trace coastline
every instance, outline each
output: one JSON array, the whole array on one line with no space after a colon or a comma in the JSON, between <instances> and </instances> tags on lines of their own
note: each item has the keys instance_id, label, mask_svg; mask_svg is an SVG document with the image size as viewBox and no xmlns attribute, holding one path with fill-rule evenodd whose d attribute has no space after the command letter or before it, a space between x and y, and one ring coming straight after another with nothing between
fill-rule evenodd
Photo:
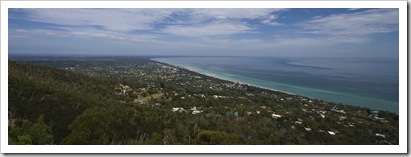
<instances>
[{"instance_id":1,"label":"coastline","mask_svg":"<svg viewBox=\"0 0 411 157\"><path fill-rule=\"evenodd\" d=\"M318 144L318 137L327 142L323 144L398 144L398 114L361 107L322 101L321 99L309 99L296 94L295 96L265 88L256 87L249 84L240 84L212 76L219 74L223 77L231 77L235 79L243 79L243 78L199 66L198 68L206 70L215 75L211 76L193 71L197 68L182 67L146 59L134 62L126 62L122 59L115 62L116 68L105 62L98 61L93 64L82 62L85 67L79 66L78 73L69 72L75 77L82 76L93 81L84 81L90 84L85 87L87 91L95 91L96 88L87 88L91 86L103 87L102 91L108 92L106 99L102 100L99 93L90 92L90 101L83 101L88 106L83 110L94 111L96 102L101 101L103 109L115 117L120 113L131 112L135 119L140 120L142 115L147 117L162 115L163 119L156 119L144 118L148 122L141 121L131 124L131 130L141 124L161 123L176 117L177 121L171 121L173 125L158 125L162 127L147 130L161 134L166 129L175 128L176 133L183 135L188 132L177 128L184 126L193 126L192 121L198 121L203 130L227 132L233 131L234 136L245 134L255 135L255 139L269 136L277 131L288 131L293 134L282 142L280 141L261 141L257 143L239 143L243 144L259 145L268 144L292 144L286 141L294 141L295 137L305 139L303 144ZM101 68L107 71L101 71L97 77L89 77L82 72L89 72L89 69L99 69ZM142 98L143 92L147 92L145 98L149 96L153 98L143 103L135 102L135 98ZM77 86L84 79L63 79L67 82L75 81L72 86ZM237 129L245 127L258 128L253 130L262 132L247 132ZM127 74L113 78L106 75L114 73L127 73ZM65 72L53 67L48 68L62 72L55 76L67 76ZM124 88L137 96L132 98L130 94L116 94L123 93ZM83 116L82 112L77 112L73 107L72 112L76 113L76 117ZM129 82L124 86L117 86L120 81ZM36 79L45 82L39 84L47 86L47 79ZM58 94L62 99L57 100L65 102L64 94ZM75 65L79 62L69 62L63 65ZM230 124L226 129L217 124ZM19 78L18 72L14 72L13 78ZM244 136L246 142L254 136ZM16 79L13 85L21 86ZM164 97L153 97L164 93ZM186 140L185 144L196 144ZM383 139L375 134L388 137ZM33 74L37 74L37 70L31 70ZM57 92L62 88L55 86ZM38 70L47 69L38 66ZM20 68L27 71L32 68ZM372 132L365 132L361 130L372 130ZM56 77L56 81L60 81L60 77ZM102 78L99 82L94 78ZM85 90L83 89L73 88L73 90ZM129 69L120 67L134 67ZM271 125L273 121L278 125ZM308 137L301 137L304 133ZM47 78L50 75L41 75ZM182 110L176 113L175 109ZM164 142L159 138L159 143ZM113 85L116 86L113 93ZM69 102L68 107L73 106ZM45 94L41 93L38 98ZM42 109L38 108L40 114ZM56 114L58 112L47 112ZM49 99L54 102L56 99ZM119 117L124 119L124 115ZM212 121L217 123L207 123Z\"/></svg>"},{"instance_id":2,"label":"coastline","mask_svg":"<svg viewBox=\"0 0 411 157\"><path fill-rule=\"evenodd\" d=\"M312 99L317 99L311 97L298 95L294 93L284 91L276 89L265 87L258 85L253 84L227 78L217 75L209 73L193 67L188 66L186 67L179 65L175 65L159 61L155 60L152 60L156 58L151 58L150 60L164 64L169 66L173 66L196 73L200 75L202 75L213 78L213 79L217 79L234 83L244 84L245 85L263 89L282 93L291 95L296 96L306 97ZM323 101L325 101L324 99Z\"/></svg>"},{"instance_id":3,"label":"coastline","mask_svg":"<svg viewBox=\"0 0 411 157\"><path fill-rule=\"evenodd\" d=\"M215 78L213 79L218 79L235 83L238 83L243 84L248 86L252 86L258 88L264 89L276 92L279 92L291 95L293 95L297 96L297 94L280 90L272 88L262 86L253 84L251 83L247 83L242 81L230 79L231 78L226 78L221 76L212 74L205 72L202 71L195 68L187 68L179 66L177 67L188 70L192 72L193 72L210 77ZM311 99L316 99L314 98L313 98ZM298 96L300 96L299 94ZM304 97L306 97L305 95Z\"/></svg>"},{"instance_id":4,"label":"coastline","mask_svg":"<svg viewBox=\"0 0 411 157\"><path fill-rule=\"evenodd\" d=\"M151 61L153 61L170 66L173 66L182 69L205 76L220 80L226 81L234 83L238 83L249 86L266 90L274 92L277 92L294 96L297 96L320 101L339 104L351 106L356 107L367 108L373 110L385 111L390 112L397 114L399 114L399 111L392 111L385 109L381 109L377 107L368 106L366 105L354 104L342 102L327 100L322 98L318 98L310 96L303 95L285 91L267 87L246 82L237 80L208 72L188 65L183 65L176 63L173 64L157 60L155 59L161 59L159 58L150 58ZM363 98L358 96L352 95L348 95L344 93L339 93L337 94L352 97L361 98ZM324 92L330 93L333 91L326 91ZM319 90L317 89L309 89L312 90ZM382 100L375 99L375 100L381 101ZM369 99L373 99L375 98L366 98ZM298 87L293 87L296 88L300 88Z\"/></svg>"}]
</instances>

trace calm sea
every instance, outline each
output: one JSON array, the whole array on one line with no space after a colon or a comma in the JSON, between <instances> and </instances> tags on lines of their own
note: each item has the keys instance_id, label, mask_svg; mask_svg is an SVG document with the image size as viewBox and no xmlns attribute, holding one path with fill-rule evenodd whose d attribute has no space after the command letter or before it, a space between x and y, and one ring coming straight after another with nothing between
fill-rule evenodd
<instances>
[{"instance_id":1,"label":"calm sea","mask_svg":"<svg viewBox=\"0 0 411 157\"><path fill-rule=\"evenodd\" d=\"M399 68L398 59L344 58L298 58L254 57L171 57L169 58L155 58L154 60L186 68L204 74L220 78L253 85L287 92L309 97L321 99L328 101L353 105L368 107L374 109L399 113Z\"/></svg>"}]
</instances>

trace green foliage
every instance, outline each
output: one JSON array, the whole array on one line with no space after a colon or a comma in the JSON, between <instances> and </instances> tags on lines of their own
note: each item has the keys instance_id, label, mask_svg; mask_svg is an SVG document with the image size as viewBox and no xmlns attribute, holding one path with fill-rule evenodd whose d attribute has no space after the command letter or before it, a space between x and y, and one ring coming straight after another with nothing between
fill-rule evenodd
<instances>
[{"instance_id":1,"label":"green foliage","mask_svg":"<svg viewBox=\"0 0 411 157\"><path fill-rule=\"evenodd\" d=\"M146 144L151 145L162 145L163 143L163 138L161 134L155 132L151 135L150 139L146 142Z\"/></svg>"},{"instance_id":2,"label":"green foliage","mask_svg":"<svg viewBox=\"0 0 411 157\"><path fill-rule=\"evenodd\" d=\"M160 85L160 87L164 89L165 87L164 83L161 82Z\"/></svg>"},{"instance_id":3,"label":"green foliage","mask_svg":"<svg viewBox=\"0 0 411 157\"><path fill-rule=\"evenodd\" d=\"M76 118L74 122L69 127L73 132L66 138L65 143L66 144L108 144L109 140L109 137L112 133L110 129L109 122L109 115L107 109L103 108L95 108L86 110L83 114Z\"/></svg>"},{"instance_id":4,"label":"green foliage","mask_svg":"<svg viewBox=\"0 0 411 157\"><path fill-rule=\"evenodd\" d=\"M37 145L52 144L53 142L53 137L51 133L51 127L45 124L43 115L39 116L36 123L32 123L31 121L25 119L21 120L20 124L13 128L9 127L9 144L12 145L26 145L30 144Z\"/></svg>"},{"instance_id":5,"label":"green foliage","mask_svg":"<svg viewBox=\"0 0 411 157\"><path fill-rule=\"evenodd\" d=\"M52 124L52 130L56 143L60 143L63 138L67 136L70 132L68 125L87 108L96 105L101 104L101 102L109 102L115 100L110 100L109 94L108 94L111 89L108 88L110 84L103 80L98 80L87 76L76 74L72 72L47 67L19 64L9 61L9 108L13 108L16 110L15 114L16 117L33 121L40 115L44 115L45 122Z\"/></svg>"},{"instance_id":6,"label":"green foliage","mask_svg":"<svg viewBox=\"0 0 411 157\"><path fill-rule=\"evenodd\" d=\"M222 145L233 144L237 144L239 141L239 135L235 134L228 134L221 132L215 131L205 130L199 132L196 140L197 142L197 144L216 145Z\"/></svg>"},{"instance_id":7,"label":"green foliage","mask_svg":"<svg viewBox=\"0 0 411 157\"><path fill-rule=\"evenodd\" d=\"M163 64L158 64L145 58L129 59L122 58L116 61L94 60L85 62L77 61L48 62L43 64L61 68L72 67L78 67L75 72L50 67L21 64L9 61L9 99L10 119L17 120L14 127L9 126L9 144L130 144L134 145L147 144L153 145L186 144L224 145L229 144L249 144L253 145L264 144L398 144L398 115L381 111L376 114L369 109L326 102L307 98L267 90L251 86L239 84L212 78L183 69L179 69L177 74L163 69ZM132 89L123 94L114 89L119 82L129 85ZM345 110L346 114L336 113L329 110L334 107ZM140 99L148 97L145 104L133 103L134 99ZM173 112L171 108L182 107L186 112ZM203 112L194 115L190 109L195 107ZM335 131L337 135L330 135L326 131ZM273 113L283 115L276 118L272 117ZM386 135L378 138L377 133ZM378 120L374 117L383 118L384 121ZM215 98L214 95L225 97Z\"/></svg>"}]
</instances>

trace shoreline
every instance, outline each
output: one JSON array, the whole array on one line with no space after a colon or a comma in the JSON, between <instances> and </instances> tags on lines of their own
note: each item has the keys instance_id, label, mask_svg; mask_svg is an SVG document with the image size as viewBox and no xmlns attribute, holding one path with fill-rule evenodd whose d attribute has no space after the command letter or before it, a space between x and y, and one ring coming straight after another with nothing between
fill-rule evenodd
<instances>
[{"instance_id":1,"label":"shoreline","mask_svg":"<svg viewBox=\"0 0 411 157\"><path fill-rule=\"evenodd\" d=\"M286 94L293 96L295 96L316 100L331 103L346 105L354 107L358 107L365 108L372 110L386 111L392 113L399 114L399 111L397 112L382 109L374 108L364 105L356 105L342 102L338 102L326 100L324 99L307 96L302 95L284 91L267 87L262 86L235 80L218 75L206 72L200 69L194 67L168 63L156 60L154 60L158 58L150 58L151 61L154 61L158 63L176 67L179 68L195 73L206 76L211 78L234 83L237 83L249 86L266 90L273 92L276 92ZM349 96L353 96L351 95L346 95Z\"/></svg>"},{"instance_id":2,"label":"shoreline","mask_svg":"<svg viewBox=\"0 0 411 157\"><path fill-rule=\"evenodd\" d=\"M258 85L253 84L244 82L242 81L233 80L228 78L220 77L222 76L214 75L209 73L203 72L199 72L199 70L196 71L194 68L189 68L178 66L180 68L188 70L192 72L193 72L210 77L215 78L213 79L218 79L234 83L237 83L245 85L254 87L263 89L272 91L277 92L283 93L296 96L300 96L302 95L297 95L297 94L280 90L271 88L265 87ZM303 97L311 98L312 99L316 99L314 98L309 97L305 96L302 96Z\"/></svg>"},{"instance_id":3,"label":"shoreline","mask_svg":"<svg viewBox=\"0 0 411 157\"><path fill-rule=\"evenodd\" d=\"M257 88L263 89L275 92L278 92L295 96L299 96L308 98L312 99L316 99L317 98L307 97L309 96L304 96L293 93L280 90L266 87L261 86L248 83L246 83L242 81L233 80L228 78L226 78L216 75L205 72L202 72L201 70L191 67L184 67L179 65L175 65L159 61L155 60L154 61L152 57L150 60L161 63L166 65L173 66L192 72L209 77L214 78L212 79L217 79L234 83L237 83L245 85L250 86ZM323 100L321 101L325 101L327 100ZM317 99L320 100L322 99Z\"/></svg>"}]
</instances>

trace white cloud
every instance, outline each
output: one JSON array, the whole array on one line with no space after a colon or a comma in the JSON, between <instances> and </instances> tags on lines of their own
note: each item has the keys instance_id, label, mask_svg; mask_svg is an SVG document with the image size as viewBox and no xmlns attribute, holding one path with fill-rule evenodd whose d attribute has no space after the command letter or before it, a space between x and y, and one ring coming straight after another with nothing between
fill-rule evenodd
<instances>
[{"instance_id":1,"label":"white cloud","mask_svg":"<svg viewBox=\"0 0 411 157\"><path fill-rule=\"evenodd\" d=\"M311 18L313 19L318 19L324 17L322 16L318 15L320 16L315 16Z\"/></svg>"},{"instance_id":2,"label":"white cloud","mask_svg":"<svg viewBox=\"0 0 411 157\"><path fill-rule=\"evenodd\" d=\"M326 16L313 16L310 20L302 22L296 26L303 28L303 31L296 31L294 35L300 36L292 38L285 36L279 36L274 39L271 44L274 47L290 47L288 48L296 47L309 49L321 47L325 47L343 43L356 44L366 44L373 38L369 37L374 34L398 31L398 9L372 9L370 10L352 13L337 14Z\"/></svg>"},{"instance_id":3,"label":"white cloud","mask_svg":"<svg viewBox=\"0 0 411 157\"><path fill-rule=\"evenodd\" d=\"M19 9L15 11L24 12L25 16L19 17L9 17L12 18L21 18L27 20L51 24L47 26L60 31L53 31L54 35L64 36L70 36L109 40L124 41L149 42L155 42L159 40L163 37L157 33L167 36L167 34L190 37L195 37L200 39L212 36L226 36L244 33L249 33L256 30L243 20L253 20L260 21L262 24L275 26L282 25L275 21L279 17L275 14L286 9L265 9L261 8L251 9L220 9L216 8L210 9L78 9L52 9L48 8L46 9ZM135 31L147 31L144 35ZM47 32L37 32L37 35L42 34Z\"/></svg>"},{"instance_id":4,"label":"white cloud","mask_svg":"<svg viewBox=\"0 0 411 157\"><path fill-rule=\"evenodd\" d=\"M255 39L233 39L230 35L259 32L256 28L243 20L251 20L258 21L262 24L277 26L282 24L277 22L279 12L287 9L221 9L215 8L213 9L20 9L27 14L26 20L55 24L55 26L47 26L52 27L57 30L36 29L28 30L17 30L10 32L15 37L19 37L39 35L44 35L64 37L74 37L120 41L161 43L173 38L176 36L191 37L190 39L180 39L185 41L194 39L198 42L204 42L209 43L212 41L229 44L244 43L240 40L248 41L255 41ZM326 16L316 16L309 20L298 24L304 30L293 34L300 36L295 38L277 38L272 41L266 41L280 45L316 45L325 44L326 40L328 44L345 43L352 43L361 44L369 41L368 35L379 33L386 33L398 30L398 9L372 9L359 12L353 12L342 14L337 14ZM301 33L306 34L314 34L314 37L301 36ZM23 18L21 17L10 17L13 18ZM140 30L146 31L143 34Z\"/></svg>"},{"instance_id":5,"label":"white cloud","mask_svg":"<svg viewBox=\"0 0 411 157\"><path fill-rule=\"evenodd\" d=\"M273 8L267 9L262 8L256 9L250 9L246 8L238 9L233 9L226 8L222 9L192 9L193 13L192 14L197 17L203 18L224 19L263 19L273 17L271 14L277 12L286 10L284 9Z\"/></svg>"},{"instance_id":6,"label":"white cloud","mask_svg":"<svg viewBox=\"0 0 411 157\"><path fill-rule=\"evenodd\" d=\"M281 25L280 23L276 22L275 23L275 19L279 18L277 17L279 16L271 15L265 18L265 19L261 21L261 23L273 26L277 26Z\"/></svg>"},{"instance_id":7,"label":"white cloud","mask_svg":"<svg viewBox=\"0 0 411 157\"><path fill-rule=\"evenodd\" d=\"M190 48L189 50L219 51L232 50L227 52L247 52L266 53L283 52L288 54L289 50L298 51L316 51L334 50L336 44L344 43L365 44L372 40L371 35L381 33L394 32L398 30L398 9L377 9L349 11L339 14L315 16L304 22L288 27L281 27L281 30L273 30L278 27L265 27L266 26L278 26L283 24L278 22L282 11L287 9L261 9L256 9L18 9L22 14L12 14L8 18L41 22L46 24L36 24L30 29L9 28L9 37L14 39L19 38L29 38L34 40L47 39L53 40L55 37L89 39L93 42L101 40L112 41L103 43L118 45L128 45L133 51L142 47L149 49L162 50L174 49L180 51ZM262 25L265 30L260 30ZM295 18L290 16L286 17Z\"/></svg>"},{"instance_id":8,"label":"white cloud","mask_svg":"<svg viewBox=\"0 0 411 157\"><path fill-rule=\"evenodd\" d=\"M245 33L254 29L243 24L225 23L212 23L214 24L201 25L191 26L187 26L179 25L166 27L166 28L162 30L165 33L177 35L182 36L198 37L211 36L232 35L232 34Z\"/></svg>"},{"instance_id":9,"label":"white cloud","mask_svg":"<svg viewBox=\"0 0 411 157\"><path fill-rule=\"evenodd\" d=\"M350 8L346 10L349 11L354 11L362 8Z\"/></svg>"},{"instance_id":10,"label":"white cloud","mask_svg":"<svg viewBox=\"0 0 411 157\"><path fill-rule=\"evenodd\" d=\"M126 40L126 38L118 36L111 35L104 33L92 33L76 32L71 32L71 34L78 36L89 38L103 39L107 40L124 41Z\"/></svg>"},{"instance_id":11,"label":"white cloud","mask_svg":"<svg viewBox=\"0 0 411 157\"><path fill-rule=\"evenodd\" d=\"M79 9L81 8L73 9L65 9L59 8L57 9L43 8L41 9L18 9L27 14L26 20L48 23L67 26L77 26L84 27L91 26L100 27L105 30L127 32L125 31L153 29L154 25L159 23L168 24L178 23L181 24L201 24L213 22L235 20L249 19L274 20L276 16L272 15L274 13L285 9L226 9L228 8L220 9ZM11 17L15 19L19 17Z\"/></svg>"},{"instance_id":12,"label":"white cloud","mask_svg":"<svg viewBox=\"0 0 411 157\"><path fill-rule=\"evenodd\" d=\"M215 20L216 21L237 21L245 19L249 19L258 20L263 24L275 26L282 25L274 20L278 19L277 13L282 11L286 11L287 9L272 8L264 9L265 8L253 9L246 8L238 9L230 9L224 8L226 9L195 9L191 10L193 11L192 15L197 19L204 19L199 21Z\"/></svg>"},{"instance_id":13,"label":"white cloud","mask_svg":"<svg viewBox=\"0 0 411 157\"><path fill-rule=\"evenodd\" d=\"M312 38L304 37L300 37L298 38L285 38L275 39L273 43L276 45L281 46L300 47L317 47L328 46L342 43L361 44L368 42L368 38L356 37L324 37Z\"/></svg>"},{"instance_id":14,"label":"white cloud","mask_svg":"<svg viewBox=\"0 0 411 157\"><path fill-rule=\"evenodd\" d=\"M101 30L88 28L89 29L73 29L65 28L65 30L57 30L35 29L15 29L9 30L9 38L29 38L36 39L37 37L46 36L56 37L71 38L97 39L113 41L130 42L148 42L152 43L157 41L162 36L151 34L130 34L115 32Z\"/></svg>"},{"instance_id":15,"label":"white cloud","mask_svg":"<svg viewBox=\"0 0 411 157\"><path fill-rule=\"evenodd\" d=\"M323 35L336 38L338 40L350 42L355 43L363 43L369 35L381 33L387 33L391 32L398 31L399 18L398 14L398 9L373 9L365 11L352 13L341 14L337 14L323 17L317 17L313 19L299 24L304 30L304 33Z\"/></svg>"},{"instance_id":16,"label":"white cloud","mask_svg":"<svg viewBox=\"0 0 411 157\"><path fill-rule=\"evenodd\" d=\"M281 39L276 39L274 40L274 44L284 46L312 46L319 45L328 44L329 41L325 40L326 41L313 38L285 38Z\"/></svg>"},{"instance_id":17,"label":"white cloud","mask_svg":"<svg viewBox=\"0 0 411 157\"><path fill-rule=\"evenodd\" d=\"M33 36L55 36L60 35L58 36L63 36L63 34L59 31L50 30L42 29L11 29L13 30L9 30L9 37L12 38L27 38Z\"/></svg>"},{"instance_id":18,"label":"white cloud","mask_svg":"<svg viewBox=\"0 0 411 157\"><path fill-rule=\"evenodd\" d=\"M91 26L100 27L105 30L127 32L127 31L151 29L151 24L160 21L170 15L174 11L171 9L62 9L25 9L21 10L28 14L27 20L54 24L68 26L75 26L86 27Z\"/></svg>"},{"instance_id":19,"label":"white cloud","mask_svg":"<svg viewBox=\"0 0 411 157\"><path fill-rule=\"evenodd\" d=\"M162 32L181 36L199 37L212 36L232 35L233 34L248 33L255 29L247 24L242 20L260 20L264 24L275 26L281 25L274 20L278 18L274 14L280 11L284 11L286 9L242 9L229 9L225 8L223 9L190 9L180 10L177 14L183 17L183 20L179 19L174 19L172 23L177 25L171 25L162 30Z\"/></svg>"},{"instance_id":20,"label":"white cloud","mask_svg":"<svg viewBox=\"0 0 411 157\"><path fill-rule=\"evenodd\" d=\"M133 35L130 37L131 41L138 42L158 42L157 40L161 38L161 36L160 35L146 34L142 34L140 35Z\"/></svg>"}]
</instances>

